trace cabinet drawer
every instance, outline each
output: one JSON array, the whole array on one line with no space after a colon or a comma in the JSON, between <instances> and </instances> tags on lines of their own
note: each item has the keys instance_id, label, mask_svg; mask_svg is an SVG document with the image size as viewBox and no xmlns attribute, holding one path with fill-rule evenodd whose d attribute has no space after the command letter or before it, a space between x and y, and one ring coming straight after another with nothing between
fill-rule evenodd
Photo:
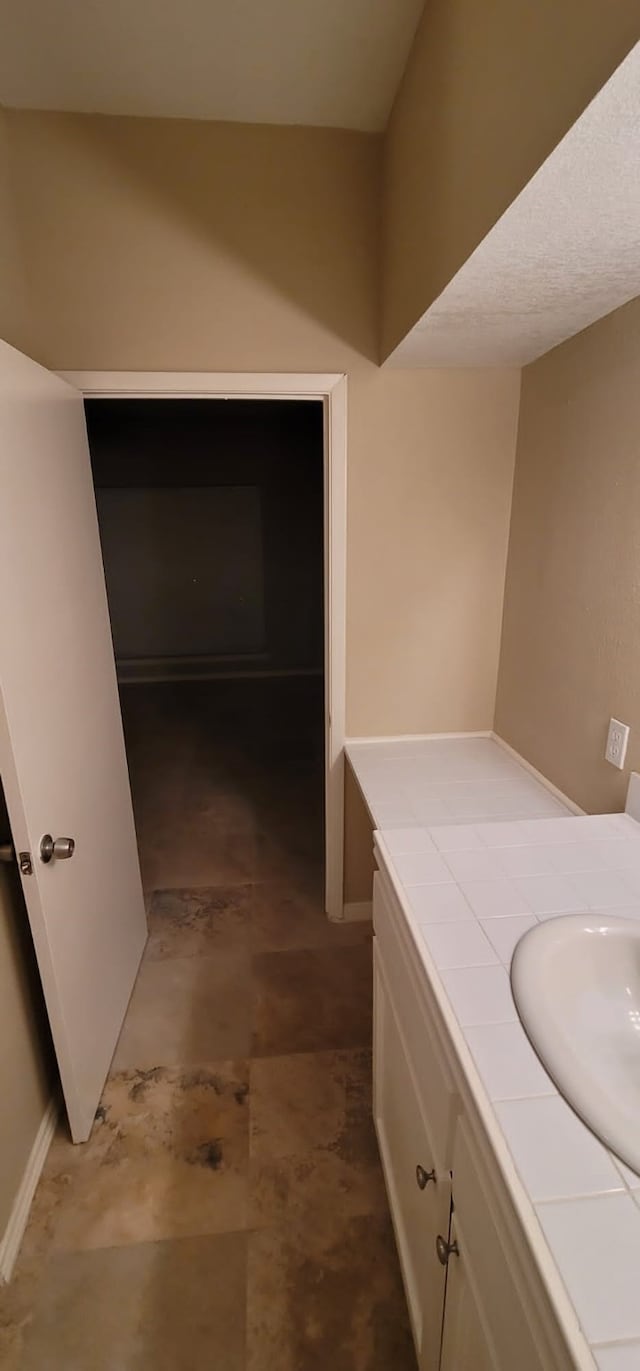
<instances>
[{"instance_id":1,"label":"cabinet drawer","mask_svg":"<svg viewBox=\"0 0 640 1371\"><path fill-rule=\"evenodd\" d=\"M439 1170L451 1169L452 1140L456 1108L456 1096L442 1037L428 1003L428 991L416 969L418 961L416 950L407 946L404 914L396 907L393 894L387 890L379 873L375 874L373 908L375 940L413 1074L423 1116L428 1122L434 1161Z\"/></svg>"}]
</instances>

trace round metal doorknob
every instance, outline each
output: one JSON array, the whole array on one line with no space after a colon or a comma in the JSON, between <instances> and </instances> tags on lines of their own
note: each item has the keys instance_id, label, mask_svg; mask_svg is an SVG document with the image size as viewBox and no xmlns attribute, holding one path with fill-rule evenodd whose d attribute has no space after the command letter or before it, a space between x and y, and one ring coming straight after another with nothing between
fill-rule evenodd
<instances>
[{"instance_id":1,"label":"round metal doorknob","mask_svg":"<svg viewBox=\"0 0 640 1371\"><path fill-rule=\"evenodd\" d=\"M61 837L54 840L50 834L45 834L42 838L40 844L40 855L41 859L45 864L49 863L52 859L61 860L72 858L75 848L75 841L71 838Z\"/></svg>"},{"instance_id":2,"label":"round metal doorknob","mask_svg":"<svg viewBox=\"0 0 640 1371\"><path fill-rule=\"evenodd\" d=\"M430 1181L436 1182L436 1173L434 1169L427 1171L419 1164L416 1167L416 1178L417 1184L420 1190L424 1190Z\"/></svg>"},{"instance_id":3,"label":"round metal doorknob","mask_svg":"<svg viewBox=\"0 0 640 1371\"><path fill-rule=\"evenodd\" d=\"M438 1234L436 1241L436 1250L439 1261L443 1266L447 1266L450 1255L459 1255L459 1249L456 1241L447 1242L442 1235Z\"/></svg>"}]
</instances>

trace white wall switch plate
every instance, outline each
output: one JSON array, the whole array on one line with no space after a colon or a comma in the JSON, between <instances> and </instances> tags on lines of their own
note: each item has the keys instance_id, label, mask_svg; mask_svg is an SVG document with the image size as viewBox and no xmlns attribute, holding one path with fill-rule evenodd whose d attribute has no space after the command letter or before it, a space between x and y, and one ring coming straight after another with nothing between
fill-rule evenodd
<instances>
[{"instance_id":1,"label":"white wall switch plate","mask_svg":"<svg viewBox=\"0 0 640 1371\"><path fill-rule=\"evenodd\" d=\"M623 769L630 730L629 726L611 717L609 727L605 752L605 759L618 769Z\"/></svg>"}]
</instances>

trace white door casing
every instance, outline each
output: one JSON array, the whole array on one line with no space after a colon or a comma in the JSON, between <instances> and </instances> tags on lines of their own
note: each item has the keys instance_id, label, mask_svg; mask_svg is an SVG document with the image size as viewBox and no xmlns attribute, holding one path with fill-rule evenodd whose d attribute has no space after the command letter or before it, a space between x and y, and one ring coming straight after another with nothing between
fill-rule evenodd
<instances>
[{"instance_id":1,"label":"white door casing","mask_svg":"<svg viewBox=\"0 0 640 1371\"><path fill-rule=\"evenodd\" d=\"M146 940L146 923L82 398L76 389L5 344L0 345L0 767L16 850L31 853L33 870L22 881L73 1139L83 1142L89 1135ZM38 854L44 833L75 839L74 857L43 864Z\"/></svg>"},{"instance_id":2,"label":"white door casing","mask_svg":"<svg viewBox=\"0 0 640 1371\"><path fill-rule=\"evenodd\" d=\"M330 919L338 922L344 918L343 871L345 698L346 694L346 488L347 380L339 373L93 372L71 370L60 374L87 398L268 399L322 400L324 407L324 556L325 630L325 907Z\"/></svg>"}]
</instances>

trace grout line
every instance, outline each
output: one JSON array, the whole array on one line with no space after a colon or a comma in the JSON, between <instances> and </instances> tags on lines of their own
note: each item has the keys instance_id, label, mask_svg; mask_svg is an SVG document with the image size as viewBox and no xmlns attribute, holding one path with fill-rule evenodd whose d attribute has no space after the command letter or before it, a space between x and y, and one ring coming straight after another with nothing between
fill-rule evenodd
<instances>
[{"instance_id":1,"label":"grout line","mask_svg":"<svg viewBox=\"0 0 640 1371\"><path fill-rule=\"evenodd\" d=\"M594 1342L589 1345L596 1350L606 1350L610 1348L627 1347L636 1348L640 1348L640 1338L635 1337L616 1340L609 1340L605 1342Z\"/></svg>"},{"instance_id":2,"label":"grout line","mask_svg":"<svg viewBox=\"0 0 640 1371\"><path fill-rule=\"evenodd\" d=\"M575 1193L568 1195L560 1195L552 1197L546 1197L542 1199L534 1199L533 1203L536 1208L545 1208L555 1204L570 1203L574 1201L581 1201L596 1198L605 1198L611 1196L618 1196L625 1191L624 1182L619 1186L606 1188Z\"/></svg>"}]
</instances>

